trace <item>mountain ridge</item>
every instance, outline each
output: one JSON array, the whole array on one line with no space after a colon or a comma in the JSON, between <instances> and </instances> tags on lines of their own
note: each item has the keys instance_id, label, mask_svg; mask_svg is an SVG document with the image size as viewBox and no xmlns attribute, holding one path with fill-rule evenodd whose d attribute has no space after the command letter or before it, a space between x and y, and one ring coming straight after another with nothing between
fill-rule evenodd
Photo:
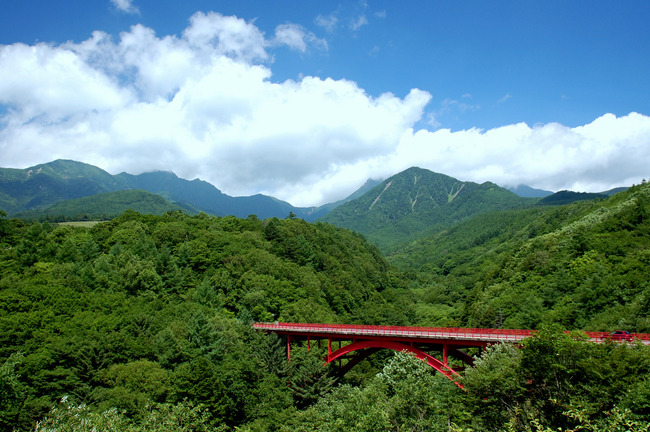
<instances>
[{"instance_id":1,"label":"mountain ridge","mask_svg":"<svg viewBox=\"0 0 650 432\"><path fill-rule=\"evenodd\" d=\"M124 172L113 175L96 166L72 160L61 159L23 169L0 168L0 207L10 215L25 214L51 215L57 208L45 210L60 201L77 199L98 194L123 190L144 190L161 196L172 204L191 211L201 211L218 216L232 215L243 219L253 214L262 219L273 217L285 218L292 215L310 222L319 220L354 230L371 237L375 243L381 243L380 237L392 237L407 240L414 235L434 232L473 214L505 209L530 203L540 198L524 198L491 182L480 184L461 180L414 166L382 181L369 179L366 183L345 199L315 207L296 207L287 202L262 194L240 197L229 196L208 182L198 179L186 180L169 171L154 171L135 175ZM559 205L581 199L599 198L616 190L599 194L571 193L564 191L546 196L539 202L549 205Z\"/></svg>"},{"instance_id":2,"label":"mountain ridge","mask_svg":"<svg viewBox=\"0 0 650 432\"><path fill-rule=\"evenodd\" d=\"M417 167L412 167L385 180L360 197L342 205L333 210L320 220L359 232L384 249L400 242L408 241L418 236L437 231L475 214L520 207L534 204L535 199L523 198L491 182L481 184L461 181L452 177Z\"/></svg>"},{"instance_id":3,"label":"mountain ridge","mask_svg":"<svg viewBox=\"0 0 650 432\"><path fill-rule=\"evenodd\" d=\"M247 197L230 197L211 184L200 179L186 180L169 171L156 171L135 175L124 173L112 175L98 167L78 161L60 159L51 162L22 169L8 168L0 168L0 207L10 215L32 211L42 210L60 201L81 198L102 193L140 189L163 196L170 202L192 207L205 212L219 216L232 215L245 218L253 213L263 219L269 217L285 217L292 213L307 220L312 220L316 207L295 207L289 203L275 198L260 194Z\"/></svg>"}]
</instances>

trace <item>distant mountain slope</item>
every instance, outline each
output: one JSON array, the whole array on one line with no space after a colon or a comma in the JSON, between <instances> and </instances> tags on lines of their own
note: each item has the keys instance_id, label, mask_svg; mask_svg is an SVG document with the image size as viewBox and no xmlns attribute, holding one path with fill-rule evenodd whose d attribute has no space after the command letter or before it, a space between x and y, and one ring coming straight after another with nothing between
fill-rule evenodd
<instances>
[{"instance_id":1,"label":"distant mountain slope","mask_svg":"<svg viewBox=\"0 0 650 432\"><path fill-rule=\"evenodd\" d=\"M579 201L598 199L598 198L603 199L608 197L608 195L601 193L594 193L578 192L568 191L564 190L548 196L541 199L538 202L539 205L564 205Z\"/></svg>"},{"instance_id":2,"label":"distant mountain slope","mask_svg":"<svg viewBox=\"0 0 650 432\"><path fill-rule=\"evenodd\" d=\"M530 198L542 198L553 194L553 192L551 191L536 189L526 185L519 185L515 187L508 187L507 189L521 197Z\"/></svg>"},{"instance_id":3,"label":"distant mountain slope","mask_svg":"<svg viewBox=\"0 0 650 432\"><path fill-rule=\"evenodd\" d=\"M323 205L317 208L305 219L309 221L315 221L324 216L334 209L348 202L360 197L376 186L381 183L381 181L372 179L368 179L362 186L350 195L344 199L331 203Z\"/></svg>"},{"instance_id":4,"label":"distant mountain slope","mask_svg":"<svg viewBox=\"0 0 650 432\"><path fill-rule=\"evenodd\" d=\"M172 202L180 203L184 202L207 213L219 216L233 215L238 217L245 218L253 214L262 219L273 217L286 218L292 211L297 217L306 218L312 209L306 208L297 208L286 202L261 194L244 197L234 197L224 194L210 183L197 179L190 181L178 177L172 172L157 171L138 175L123 173L116 175L119 179L133 188L143 189L163 196Z\"/></svg>"},{"instance_id":5,"label":"distant mountain slope","mask_svg":"<svg viewBox=\"0 0 650 432\"><path fill-rule=\"evenodd\" d=\"M535 200L523 198L492 183L477 184L470 182L463 182L451 177L424 169L413 167L386 180L360 197L336 208L319 220L359 232L365 235L373 242L385 250L399 243L444 229L466 218L477 214L522 207L533 204Z\"/></svg>"},{"instance_id":6,"label":"distant mountain slope","mask_svg":"<svg viewBox=\"0 0 650 432\"><path fill-rule=\"evenodd\" d=\"M117 216L129 209L139 213L159 215L171 211L184 211L191 214L198 212L187 207L182 207L172 204L160 195L141 190L125 190L123 191L107 192L80 198L60 201L47 208L18 213L17 217L28 219L46 219L55 221L70 220L106 220Z\"/></svg>"},{"instance_id":7,"label":"distant mountain slope","mask_svg":"<svg viewBox=\"0 0 650 432\"><path fill-rule=\"evenodd\" d=\"M618 187L616 188L601 192L599 193L607 196L611 196L621 192L625 191L629 189L628 187Z\"/></svg>"},{"instance_id":8,"label":"distant mountain slope","mask_svg":"<svg viewBox=\"0 0 650 432\"><path fill-rule=\"evenodd\" d=\"M0 208L4 209L9 215L22 211L44 208L58 201L83 197L99 193L125 189L126 185L105 171L93 166L78 162L66 160L59 160L44 164L25 169L0 169Z\"/></svg>"},{"instance_id":9,"label":"distant mountain slope","mask_svg":"<svg viewBox=\"0 0 650 432\"><path fill-rule=\"evenodd\" d=\"M122 190L141 189L160 195L181 207L195 209L219 216L232 215L244 218L252 214L262 219L273 217L285 218L292 213L298 217L313 221L317 208L300 208L283 201L261 194L245 197L232 197L222 193L219 189L204 181L197 179L191 181L179 178L174 173L161 171L134 175L123 173L114 176L99 168L84 163L68 160L59 160L25 169L16 169L0 168L0 207L10 215L44 209L57 202L90 196L97 194Z\"/></svg>"}]
</instances>

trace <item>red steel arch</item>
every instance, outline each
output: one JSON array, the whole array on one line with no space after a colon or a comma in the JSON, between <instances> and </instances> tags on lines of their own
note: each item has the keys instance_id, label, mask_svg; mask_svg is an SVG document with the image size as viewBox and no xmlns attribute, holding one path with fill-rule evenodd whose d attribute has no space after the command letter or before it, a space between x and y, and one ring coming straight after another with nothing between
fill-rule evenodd
<instances>
[{"instance_id":1,"label":"red steel arch","mask_svg":"<svg viewBox=\"0 0 650 432\"><path fill-rule=\"evenodd\" d=\"M326 364L330 363L352 352L367 349L382 349L388 349L398 351L406 351L414 354L418 359L426 361L428 365L436 370L454 382L458 386L462 389L462 385L456 381L455 377L459 376L458 372L431 355L419 349L403 343L385 340L364 340L362 341L355 341L348 345L343 346L337 350L328 354Z\"/></svg>"}]
</instances>

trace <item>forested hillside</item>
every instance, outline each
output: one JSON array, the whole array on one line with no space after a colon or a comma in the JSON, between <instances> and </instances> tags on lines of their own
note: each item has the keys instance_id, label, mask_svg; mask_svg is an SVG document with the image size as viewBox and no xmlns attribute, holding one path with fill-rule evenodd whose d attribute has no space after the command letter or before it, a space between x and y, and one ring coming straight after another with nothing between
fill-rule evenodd
<instances>
[{"instance_id":1,"label":"forested hillside","mask_svg":"<svg viewBox=\"0 0 650 432\"><path fill-rule=\"evenodd\" d=\"M184 208L171 203L161 196L142 190L126 190L122 191L100 193L85 197L60 201L42 210L33 210L19 213L14 216L23 219L38 220L54 222L73 221L99 221L112 219L129 210L145 214L159 215L170 211L184 211L191 214L195 214L199 211L188 206Z\"/></svg>"},{"instance_id":2,"label":"forested hillside","mask_svg":"<svg viewBox=\"0 0 650 432\"><path fill-rule=\"evenodd\" d=\"M395 264L420 278L418 318L428 324L449 324L473 327L536 328L543 324L557 323L568 329L650 332L650 184L641 184L607 199L575 203L565 206L535 207L530 209L481 215L438 234L412 243L388 259Z\"/></svg>"},{"instance_id":3,"label":"forested hillside","mask_svg":"<svg viewBox=\"0 0 650 432\"><path fill-rule=\"evenodd\" d=\"M250 320L393 323L410 324L409 305L398 296L399 283L375 248L353 233L322 224L312 225L300 220L216 218L203 214L191 217L175 212L156 217L128 212L118 218L89 229L0 219L0 361L13 368L15 382L3 375L0 388L11 387L9 395L2 393L2 430L25 430L51 409L53 402L64 396L77 403L86 403L103 410L114 406L132 416L142 412L148 402L179 402L185 399L210 406L209 425L236 425L258 417L282 415L283 410L293 407L292 397L275 373L282 367L283 352L270 338L254 333L249 327Z\"/></svg>"},{"instance_id":4,"label":"forested hillside","mask_svg":"<svg viewBox=\"0 0 650 432\"><path fill-rule=\"evenodd\" d=\"M580 323L552 319L524 322L522 313L538 313L527 302L565 278L564 293L593 315L592 301L606 311L599 296L584 294L592 286L599 295L606 283L617 283L616 300L630 318L637 312L634 330L643 331L641 303L647 299L646 266L648 185L639 186L605 201L481 216L485 224L465 224L411 246L409 254L391 257L404 271L391 267L374 246L358 234L323 223L311 224L299 219L243 219L172 212L157 216L127 212L115 219L86 228L0 218L0 430L77 431L311 431L425 430L430 431L494 431L607 430L647 431L650 412L650 348L628 343L592 344L550 328L524 343L522 350L506 345L487 350L463 376L464 391L411 356L379 352L338 380L333 367L322 367L324 348L293 346L291 363L279 338L251 330L250 320L415 325L459 322L500 326L557 321L576 328ZM514 313L500 318L480 313L497 307ZM590 272L595 268L619 269L612 274Z\"/></svg>"}]
</instances>

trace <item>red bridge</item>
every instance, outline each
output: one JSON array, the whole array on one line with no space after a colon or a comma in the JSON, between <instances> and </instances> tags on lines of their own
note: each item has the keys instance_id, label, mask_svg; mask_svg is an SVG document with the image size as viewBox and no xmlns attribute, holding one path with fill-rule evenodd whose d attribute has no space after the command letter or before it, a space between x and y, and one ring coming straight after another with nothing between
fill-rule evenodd
<instances>
[{"instance_id":1,"label":"red bridge","mask_svg":"<svg viewBox=\"0 0 650 432\"><path fill-rule=\"evenodd\" d=\"M254 328L278 334L286 338L287 344L287 355L290 360L292 341L306 341L309 350L313 339L319 343L323 340L327 340L328 346L326 364L345 358L349 360L341 369L341 374L345 374L350 369L364 359L381 349L387 349L410 352L461 387L457 381L458 373L464 366L452 368L448 360L452 357L467 365L473 365L473 357L467 354L464 349L476 347L482 348L500 342L518 342L535 334L534 330L446 328L393 326L347 325L339 324L278 323L253 323ZM629 334L625 333L615 334L603 332L584 332L592 342L602 342L609 339L617 341L629 341L638 340L645 344L650 344L650 334ZM442 360L433 356L432 352L442 356Z\"/></svg>"}]
</instances>

